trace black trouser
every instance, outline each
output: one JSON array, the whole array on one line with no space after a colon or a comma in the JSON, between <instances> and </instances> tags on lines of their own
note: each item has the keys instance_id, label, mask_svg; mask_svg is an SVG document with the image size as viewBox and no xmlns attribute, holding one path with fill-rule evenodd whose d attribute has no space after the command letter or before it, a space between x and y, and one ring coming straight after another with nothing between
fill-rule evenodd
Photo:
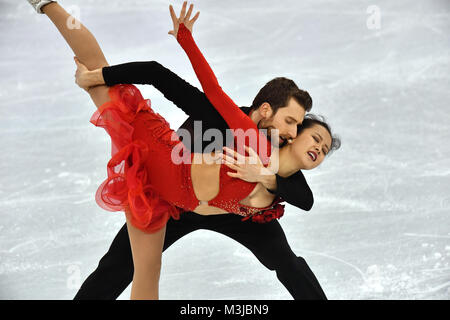
<instances>
[{"instance_id":1,"label":"black trouser","mask_svg":"<svg viewBox=\"0 0 450 320\"><path fill-rule=\"evenodd\" d=\"M204 216L189 212L181 214L180 220L170 219L167 224L164 246L164 251L180 238L193 231L200 229L212 230L225 235L239 242L251 251L266 268L276 271L277 277L295 299L327 299L320 285L304 259L295 255L291 249L280 225L277 220L262 224L250 221L241 221L242 217L234 214L225 214ZM84 282L74 299L116 299L127 287L131 283L133 276L133 263L131 250L126 223L118 233L105 256L101 259L97 268Z\"/></svg>"}]
</instances>

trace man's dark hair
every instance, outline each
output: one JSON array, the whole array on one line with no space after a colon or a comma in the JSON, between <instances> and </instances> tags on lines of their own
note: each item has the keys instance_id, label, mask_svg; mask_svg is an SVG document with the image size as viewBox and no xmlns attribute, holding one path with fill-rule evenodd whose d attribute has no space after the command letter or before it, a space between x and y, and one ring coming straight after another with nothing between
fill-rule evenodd
<instances>
[{"instance_id":1,"label":"man's dark hair","mask_svg":"<svg viewBox=\"0 0 450 320\"><path fill-rule=\"evenodd\" d=\"M312 107L312 99L308 92L300 89L298 87L293 80L282 77L277 77L268 82L257 94L251 106L251 110L256 110L265 102L269 103L273 111L273 115L275 115L279 108L286 107L291 97L295 99L306 111L310 111Z\"/></svg>"}]
</instances>

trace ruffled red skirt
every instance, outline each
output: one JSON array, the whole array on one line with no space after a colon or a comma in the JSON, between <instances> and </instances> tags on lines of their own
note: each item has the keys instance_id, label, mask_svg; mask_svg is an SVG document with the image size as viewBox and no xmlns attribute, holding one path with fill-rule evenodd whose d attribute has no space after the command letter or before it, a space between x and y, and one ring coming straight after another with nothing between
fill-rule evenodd
<instances>
[{"instance_id":1,"label":"ruffled red skirt","mask_svg":"<svg viewBox=\"0 0 450 320\"><path fill-rule=\"evenodd\" d=\"M109 89L110 101L99 107L90 120L95 126L104 128L111 138L111 158L107 165L107 178L98 188L95 198L98 205L107 211L124 211L132 224L145 232L152 233L162 228L170 218L179 219L180 213L191 208L181 208L175 205L178 199L170 193L173 189L173 184L185 183L185 167L173 164L169 157L174 147L181 142L164 118L152 110L150 99L144 99L139 91L134 85L116 85ZM170 203L162 195L171 196ZM161 163L165 163L169 167L161 167Z\"/></svg>"}]
</instances>

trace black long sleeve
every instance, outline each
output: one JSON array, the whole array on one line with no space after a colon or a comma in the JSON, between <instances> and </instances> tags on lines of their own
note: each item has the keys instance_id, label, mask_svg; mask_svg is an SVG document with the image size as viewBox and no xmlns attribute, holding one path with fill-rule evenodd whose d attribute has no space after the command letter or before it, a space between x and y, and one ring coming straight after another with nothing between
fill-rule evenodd
<instances>
[{"instance_id":1,"label":"black long sleeve","mask_svg":"<svg viewBox=\"0 0 450 320\"><path fill-rule=\"evenodd\" d=\"M211 128L222 130L225 135L225 130L229 128L226 123L202 91L187 82L171 71L155 61L148 61L144 62L134 62L121 64L113 66L104 67L102 71L106 86L112 86L116 84L148 84L152 85L157 89L170 101L185 112L190 117L179 127L190 131L193 138L201 140L203 132ZM277 189L271 192L279 196L288 203L308 212L312 207L313 203L313 194L308 185L302 173L300 171L286 178L276 175ZM196 120L202 121L202 135L194 135L193 124ZM250 108L243 107L242 110L248 114ZM204 146L210 142L198 141L194 141L200 143Z\"/></svg>"},{"instance_id":2,"label":"black long sleeve","mask_svg":"<svg viewBox=\"0 0 450 320\"><path fill-rule=\"evenodd\" d=\"M286 178L279 176L277 173L276 176L277 190L267 190L270 192L281 197L288 203L304 210L308 211L312 208L314 201L313 194L307 183L306 179L301 171L299 171Z\"/></svg>"},{"instance_id":3,"label":"black long sleeve","mask_svg":"<svg viewBox=\"0 0 450 320\"><path fill-rule=\"evenodd\" d=\"M113 66L104 67L102 71L106 86L112 86L116 84L145 84L152 85L163 94L165 98L172 102L189 116L194 118L194 120L203 120L207 122L205 128L214 128L223 129L227 128L227 124L207 98L203 92L154 60L144 62L133 62L121 64Z\"/></svg>"}]
</instances>

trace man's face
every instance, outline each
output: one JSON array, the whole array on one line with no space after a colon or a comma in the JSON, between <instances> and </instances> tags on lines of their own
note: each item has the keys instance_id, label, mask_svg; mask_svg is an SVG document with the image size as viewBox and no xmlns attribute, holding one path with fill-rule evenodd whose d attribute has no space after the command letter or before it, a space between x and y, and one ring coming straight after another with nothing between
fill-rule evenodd
<instances>
[{"instance_id":1,"label":"man's face","mask_svg":"<svg viewBox=\"0 0 450 320\"><path fill-rule=\"evenodd\" d=\"M265 118L261 120L258 124L258 129L267 129L267 134L270 139L271 134L271 130L275 129L279 130L279 147L282 147L287 144L289 139L294 139L297 134L297 125L302 123L305 115L305 110L295 99L291 97L286 106L278 109L275 115L271 113Z\"/></svg>"}]
</instances>

